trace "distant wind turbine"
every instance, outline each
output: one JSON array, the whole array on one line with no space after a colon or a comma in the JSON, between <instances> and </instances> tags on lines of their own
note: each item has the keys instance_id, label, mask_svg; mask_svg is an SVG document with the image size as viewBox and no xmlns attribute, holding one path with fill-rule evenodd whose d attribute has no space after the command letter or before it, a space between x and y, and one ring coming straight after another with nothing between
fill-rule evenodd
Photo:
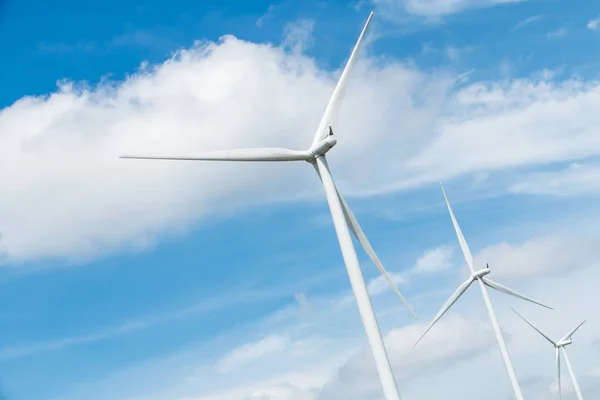
<instances>
[{"instance_id":1,"label":"distant wind turbine","mask_svg":"<svg viewBox=\"0 0 600 400\"><path fill-rule=\"evenodd\" d=\"M483 269L475 271L473 264L473 258L447 198L443 185L441 184L443 195L457 235L460 246L470 272L469 278L462 284L458 288L446 302L414 346L418 344L439 319L443 316L468 288L471 284L477 281L481 290L482 294L500 350L515 396L517 400L523 400L523 396L518 382L497 320L488 294L487 287L545 307L551 309L552 308L529 298L510 289L486 277L491 272L488 265Z\"/></svg>"},{"instance_id":2,"label":"distant wind turbine","mask_svg":"<svg viewBox=\"0 0 600 400\"><path fill-rule=\"evenodd\" d=\"M122 158L177 160L232 161L266 161L270 162L305 161L313 165L323 185L341 250L352 288L373 355L386 400L399 400L400 398L394 377L372 305L348 227L352 230L357 239L378 269L415 318L415 314L396 287L377 256L353 214L334 183L326 158L326 153L334 147L337 142L332 129L336 115L340 108L350 72L356 61L358 53L373 15L371 12L334 90L317 130L310 148L303 151L275 148L238 149L215 151L205 154L144 156L136 155L122 156Z\"/></svg>"},{"instance_id":3,"label":"distant wind turbine","mask_svg":"<svg viewBox=\"0 0 600 400\"><path fill-rule=\"evenodd\" d=\"M524 317L511 307L512 310L522 319L555 347L556 360L558 389L559 393L559 398L562 399L561 368L561 350L564 357L566 365L570 375L578 400L583 400L583 397L575 376L573 369L568 357L567 352L565 347L572 344L572 335L586 322L585 320L558 341L553 340L530 322Z\"/></svg>"}]
</instances>

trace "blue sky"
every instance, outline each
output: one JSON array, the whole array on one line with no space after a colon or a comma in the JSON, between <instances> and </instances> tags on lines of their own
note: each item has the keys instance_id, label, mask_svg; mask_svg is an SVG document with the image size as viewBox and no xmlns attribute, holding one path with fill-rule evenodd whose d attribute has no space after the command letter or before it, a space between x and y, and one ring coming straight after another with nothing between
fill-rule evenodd
<instances>
[{"instance_id":1,"label":"blue sky","mask_svg":"<svg viewBox=\"0 0 600 400\"><path fill-rule=\"evenodd\" d=\"M6 0L0 4L0 132L0 248L2 267L0 273L0 383L9 399L230 399L313 400L345 397L349 382L364 383L356 398L378 395L372 369L360 376L365 343L326 204L314 172L307 166L173 164L117 160L118 153L147 150L181 150L259 145L306 147L344 62L371 8L377 13L340 118L338 145L330 158L334 176L379 255L420 317L415 323L389 291L378 289L377 271L359 251L403 394L426 399L448 392L459 398L493 384L501 399L509 390L479 299L470 292L444 324L419 354L407 350L465 273L438 183L442 179L478 263L489 262L499 279L518 290L562 305L556 317L494 295L519 376L527 379L531 399L552 393L552 354L506 310L509 303L559 334L586 317L589 322L571 356L587 394L600 393L600 322L589 305L600 298L592 289L600 279L594 252L600 239L597 227L600 172L598 55L600 7L592 1L528 0L496 5L496 1L384 0L353 2L170 2L121 0L103 2ZM457 377L476 373L482 367L491 373L474 388Z\"/></svg>"}]
</instances>

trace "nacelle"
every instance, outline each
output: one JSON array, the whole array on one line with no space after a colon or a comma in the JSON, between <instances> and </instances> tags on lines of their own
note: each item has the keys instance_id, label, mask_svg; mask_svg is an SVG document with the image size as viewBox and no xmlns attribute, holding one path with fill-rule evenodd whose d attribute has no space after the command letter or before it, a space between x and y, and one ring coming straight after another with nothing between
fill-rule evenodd
<instances>
[{"instance_id":1,"label":"nacelle","mask_svg":"<svg viewBox=\"0 0 600 400\"><path fill-rule=\"evenodd\" d=\"M490 273L491 272L490 269L486 268L487 269L484 269L474 272L472 275L473 278L476 279L480 278Z\"/></svg>"},{"instance_id":2,"label":"nacelle","mask_svg":"<svg viewBox=\"0 0 600 400\"><path fill-rule=\"evenodd\" d=\"M316 157L321 156L327 153L331 148L335 146L337 142L336 138L330 135L320 142L312 149L311 148L310 153L314 155Z\"/></svg>"},{"instance_id":3,"label":"nacelle","mask_svg":"<svg viewBox=\"0 0 600 400\"><path fill-rule=\"evenodd\" d=\"M557 343L557 347L562 347L572 344L572 340L570 339L562 341L561 341Z\"/></svg>"}]
</instances>

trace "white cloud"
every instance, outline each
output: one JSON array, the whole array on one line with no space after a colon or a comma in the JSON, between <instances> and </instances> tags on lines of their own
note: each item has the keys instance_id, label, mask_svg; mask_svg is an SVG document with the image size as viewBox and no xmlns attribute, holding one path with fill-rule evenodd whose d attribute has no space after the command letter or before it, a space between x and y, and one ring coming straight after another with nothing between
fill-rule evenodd
<instances>
[{"instance_id":1,"label":"white cloud","mask_svg":"<svg viewBox=\"0 0 600 400\"><path fill-rule=\"evenodd\" d=\"M219 362L217 367L220 372L229 372L243 365L251 362L255 359L262 357L266 354L271 353L281 353L286 347L290 345L289 338L279 335L270 335L252 343L248 343L234 349Z\"/></svg>"},{"instance_id":2,"label":"white cloud","mask_svg":"<svg viewBox=\"0 0 600 400\"><path fill-rule=\"evenodd\" d=\"M453 47L448 47L446 50L447 55L449 60L454 62L458 61L459 57L459 51L457 48Z\"/></svg>"},{"instance_id":3,"label":"white cloud","mask_svg":"<svg viewBox=\"0 0 600 400\"><path fill-rule=\"evenodd\" d=\"M434 273L448 268L452 265L451 261L453 254L453 249L445 245L427 250L420 256L412 267L403 272L399 273L388 272L393 282L397 285L406 284L411 278L415 276ZM376 295L386 291L390 286L383 276L379 276L369 282L368 287L370 295Z\"/></svg>"},{"instance_id":4,"label":"white cloud","mask_svg":"<svg viewBox=\"0 0 600 400\"><path fill-rule=\"evenodd\" d=\"M449 112L451 116L442 119L436 130L436 135L422 151L407 162L408 171L428 169L428 175L422 172L386 188L390 189L410 186L427 178L440 180L469 172L498 170L544 164L593 156L599 153L600 144L594 134L600 127L600 117L592 112L596 104L600 104L600 84L573 80L556 83L543 79L536 82L525 80L515 80L508 83L475 83L458 92L452 99L454 108ZM577 120L566 121L565 115L579 115Z\"/></svg>"},{"instance_id":5,"label":"white cloud","mask_svg":"<svg viewBox=\"0 0 600 400\"><path fill-rule=\"evenodd\" d=\"M387 290L388 290L389 284L383 276L378 276L370 281L368 284L368 290L370 295L373 296L380 294ZM400 273L392 273L388 271L388 274L396 286L401 285L406 283L407 281L404 274ZM402 291L401 288L398 290Z\"/></svg>"},{"instance_id":6,"label":"white cloud","mask_svg":"<svg viewBox=\"0 0 600 400\"><path fill-rule=\"evenodd\" d=\"M337 76L318 69L311 60L297 52L287 53L277 47L247 43L227 35L221 42L200 44L155 67L144 67L122 83L107 83L91 88L75 83L63 84L58 92L46 97L26 97L0 112L0 181L4 194L0 201L0 254L13 261L50 257L90 258L117 250L146 248L161 234L180 232L205 215L260 201L288 199L314 192L321 194L312 170L307 165L231 165L185 162L122 160L117 155L134 152L191 152L241 146L284 146L303 149L308 146ZM445 81L429 78L398 63L379 65L362 63L356 70L343 113L338 153L330 160L341 183L352 175L351 160L357 157L370 138L378 139L386 126L404 125L411 133L428 131L444 93ZM421 105L413 105L411 97L427 85ZM296 36L295 45L307 40Z\"/></svg>"},{"instance_id":7,"label":"white cloud","mask_svg":"<svg viewBox=\"0 0 600 400\"><path fill-rule=\"evenodd\" d=\"M600 17L588 21L587 28L591 30L598 30L598 29L600 26Z\"/></svg>"},{"instance_id":8,"label":"white cloud","mask_svg":"<svg viewBox=\"0 0 600 400\"><path fill-rule=\"evenodd\" d=\"M394 368L397 381L401 384L425 374L433 374L447 368L449 364L457 363L468 359L488 350L492 343L493 337L486 325L478 321L473 322L455 314L440 321L417 348L412 347L425 328L427 323L416 324L406 328L392 330L385 339L387 345L389 358ZM379 397L381 391L370 352L364 350L353 357L339 370L335 378L323 388L319 398L323 400L343 398L352 399L374 399Z\"/></svg>"},{"instance_id":9,"label":"white cloud","mask_svg":"<svg viewBox=\"0 0 600 400\"><path fill-rule=\"evenodd\" d=\"M283 384L265 389L258 389L248 396L243 398L242 400L312 400L316 397L313 394L289 384Z\"/></svg>"},{"instance_id":10,"label":"white cloud","mask_svg":"<svg viewBox=\"0 0 600 400\"><path fill-rule=\"evenodd\" d=\"M277 324L272 326L261 323L256 329L274 332L263 337L285 337L286 345L280 340L258 342L242 340L248 329L236 327L236 337L224 335L215 342L227 347L222 351L218 348L216 362L210 362L210 354L214 355L214 343L203 343L208 353L194 349L183 349L180 356L158 362L150 369L140 367L129 373L120 372L110 379L81 387L65 398L164 400L170 399L203 400L324 400L340 398L357 399L378 398L379 384L354 305L341 308L335 298L314 299L311 313L298 318L297 310L288 314L288 318L276 317ZM510 397L510 387L479 293L467 293L415 349L413 345L441 303L454 288L452 283L437 301L425 303L417 310L424 318L418 322L398 322L398 312L378 312L402 397L434 400L446 395L450 398L485 398L500 400ZM528 399L542 400L551 396L555 369L552 347L507 308L508 303L553 336L561 336L585 318L589 321L581 328L568 351L585 395L591 398L600 394L597 378L593 376L598 367L596 343L600 340L600 320L596 318L595 306L600 299L596 286L600 275L595 261L580 268L577 264L581 249L573 246L559 247L564 254L559 259L567 265L560 276L551 274L537 275L535 280L524 280L518 289L535 298L546 300L557 307L554 311L544 310L506 296L492 294L492 301L506 338L513 363ZM542 243L547 239L541 238L513 246L523 259L535 259L541 246L526 243ZM219 370L215 367L230 355L251 353L252 357L242 357L238 368ZM398 310L403 306L392 301L394 294L387 291L389 310ZM549 247L559 242L545 241ZM569 237L562 242L577 241ZM553 253L547 259L557 258ZM274 348L278 351L263 351Z\"/></svg>"},{"instance_id":11,"label":"white cloud","mask_svg":"<svg viewBox=\"0 0 600 400\"><path fill-rule=\"evenodd\" d=\"M305 164L262 165L129 160L116 159L119 154L134 152L191 152L242 146L279 146L306 148L338 75L321 70L299 50L287 52L280 47L253 44L228 36L218 43L206 43L184 51L164 64L143 68L122 83L106 83L90 89L78 84L64 84L60 91L47 97L27 97L0 111L0 179L5 195L0 198L0 252L8 261L24 261L45 257L66 257L79 260L123 250L138 250L152 245L161 235L179 233L207 216L261 202L323 197L313 173ZM424 74L399 62L364 59L355 71L336 131L341 140L329 159L341 191L349 195L367 195L408 188L463 175L538 165L600 155L597 132L600 127L600 83L573 79L555 83L547 78L508 80L501 83L475 82L449 94L450 80L445 76ZM369 163L353 162L368 153Z\"/></svg>"},{"instance_id":12,"label":"white cloud","mask_svg":"<svg viewBox=\"0 0 600 400\"><path fill-rule=\"evenodd\" d=\"M295 53L301 53L312 44L312 33L314 26L314 20L300 20L286 25L285 30L286 31L285 38L283 42L283 46L291 49Z\"/></svg>"},{"instance_id":13,"label":"white cloud","mask_svg":"<svg viewBox=\"0 0 600 400\"><path fill-rule=\"evenodd\" d=\"M600 244L600 238L583 235L561 236L546 235L532 238L519 245L511 244L504 242L484 248L474 256L475 265L483 266L488 262L494 276L525 277L540 274L550 274L584 268L595 262L597 258L597 249Z\"/></svg>"},{"instance_id":14,"label":"white cloud","mask_svg":"<svg viewBox=\"0 0 600 400\"><path fill-rule=\"evenodd\" d=\"M473 8L488 7L502 4L515 3L526 0L375 0L376 3L387 7L402 7L409 13L426 17L436 17L458 13Z\"/></svg>"},{"instance_id":15,"label":"white cloud","mask_svg":"<svg viewBox=\"0 0 600 400\"><path fill-rule=\"evenodd\" d=\"M451 261L453 254L453 248L446 245L443 245L436 248L428 250L419 258L415 264L411 273L416 275L437 272L448 268L452 265Z\"/></svg>"},{"instance_id":16,"label":"white cloud","mask_svg":"<svg viewBox=\"0 0 600 400\"><path fill-rule=\"evenodd\" d=\"M538 14L525 19L517 23L513 28L514 30L519 29L538 21L542 19L543 17L542 15Z\"/></svg>"},{"instance_id":17,"label":"white cloud","mask_svg":"<svg viewBox=\"0 0 600 400\"><path fill-rule=\"evenodd\" d=\"M564 28L558 28L558 29L548 32L546 36L550 39L556 39L562 37L563 37L567 34L567 30Z\"/></svg>"},{"instance_id":18,"label":"white cloud","mask_svg":"<svg viewBox=\"0 0 600 400\"><path fill-rule=\"evenodd\" d=\"M522 180L515 183L509 188L510 192L521 194L535 194L569 196L593 193L600 191L600 166L596 163L573 163L563 169L558 171L549 171L526 174Z\"/></svg>"}]
</instances>

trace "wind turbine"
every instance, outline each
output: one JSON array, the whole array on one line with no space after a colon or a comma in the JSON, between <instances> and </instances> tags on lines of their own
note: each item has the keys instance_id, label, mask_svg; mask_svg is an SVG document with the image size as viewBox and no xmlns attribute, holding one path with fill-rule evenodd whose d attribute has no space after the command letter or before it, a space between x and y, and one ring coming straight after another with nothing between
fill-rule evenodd
<instances>
[{"instance_id":1,"label":"wind turbine","mask_svg":"<svg viewBox=\"0 0 600 400\"><path fill-rule=\"evenodd\" d=\"M512 365L505 342L503 337L488 294L487 287L545 307L551 309L552 308L529 298L510 289L486 277L491 272L489 267L486 263L486 268L475 271L473 264L473 258L447 198L443 185L441 184L442 191L460 246L470 272L469 278L462 284L458 288L446 302L416 343L415 347L435 324L451 307L474 282L478 282L491 322L500 350L515 396L517 400L523 400L523 396Z\"/></svg>"},{"instance_id":2,"label":"wind turbine","mask_svg":"<svg viewBox=\"0 0 600 400\"><path fill-rule=\"evenodd\" d=\"M378 269L415 318L416 316L394 284L381 263L349 207L336 188L326 158L326 153L334 147L337 141L332 128L335 117L340 107L350 72L356 61L358 53L373 15L371 12L335 88L319 124L311 146L308 150L301 151L279 148L264 148L221 150L202 154L176 155L136 155L122 156L122 158L177 160L232 161L263 161L272 162L305 161L313 165L323 185L346 268L368 340L371 348L386 400L399 400L400 398L391 367L364 279L348 227L352 230L357 239Z\"/></svg>"},{"instance_id":3,"label":"wind turbine","mask_svg":"<svg viewBox=\"0 0 600 400\"><path fill-rule=\"evenodd\" d=\"M561 371L561 367L560 363L561 359L561 350L564 357L566 365L570 375L578 400L583 400L583 397L575 376L573 369L568 357L567 352L565 347L572 344L572 335L586 322L585 320L558 341L553 340L530 322L524 317L511 307L514 312L529 325L555 347L557 374L557 378L559 394L559 398L562 399Z\"/></svg>"}]
</instances>

